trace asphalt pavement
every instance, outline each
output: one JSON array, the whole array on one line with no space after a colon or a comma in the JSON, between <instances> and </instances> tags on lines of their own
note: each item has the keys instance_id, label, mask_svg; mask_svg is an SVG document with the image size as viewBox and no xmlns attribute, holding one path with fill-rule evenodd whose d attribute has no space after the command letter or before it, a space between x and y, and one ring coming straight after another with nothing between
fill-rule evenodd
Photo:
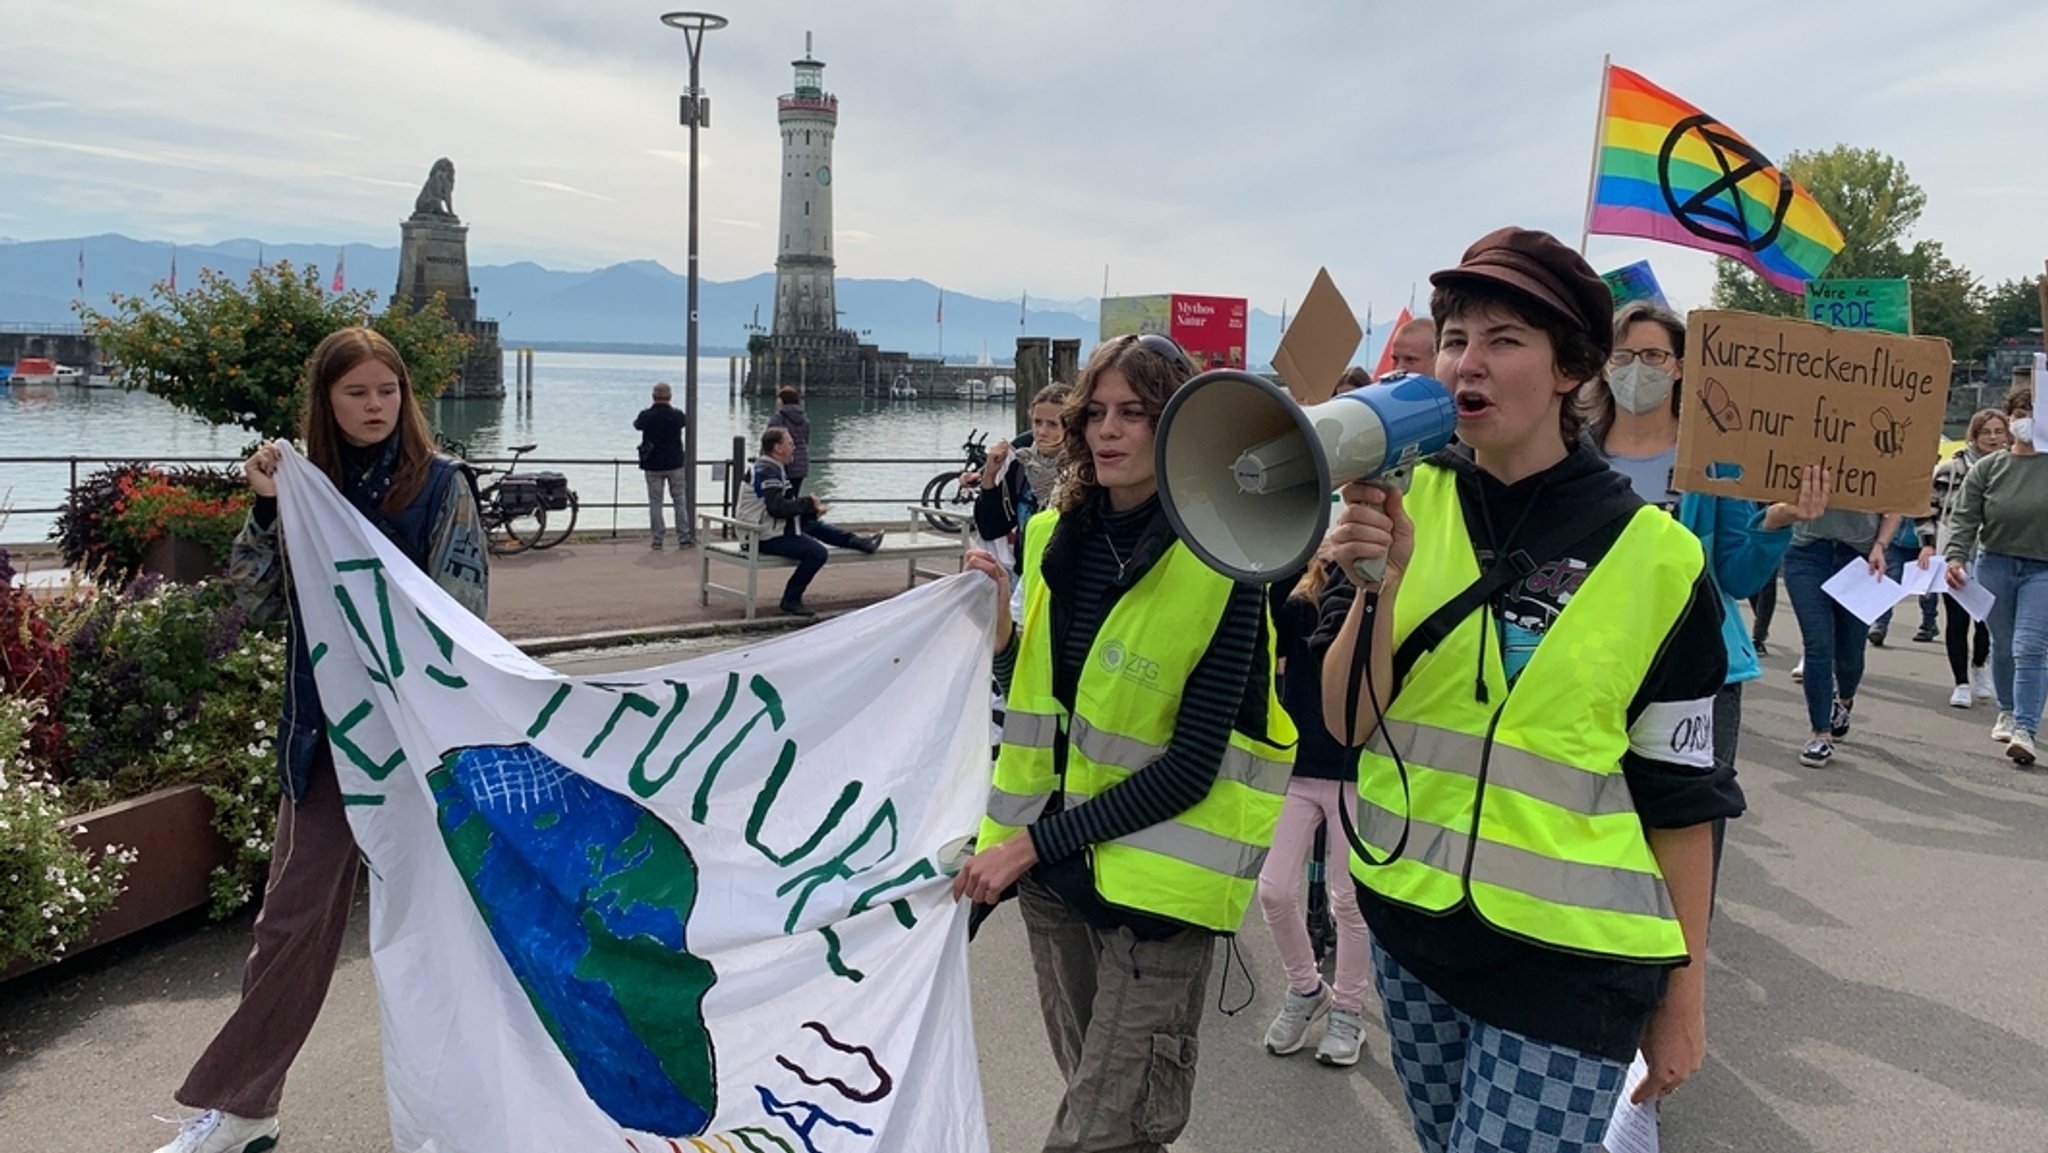
<instances>
[{"instance_id":1,"label":"asphalt pavement","mask_svg":"<svg viewBox=\"0 0 2048 1153\"><path fill-rule=\"evenodd\" d=\"M1786 611L1764 679L1749 686L1740 768L1751 811L1731 825L1710 959L1708 1065L1664 1107L1663 1149L1817 1153L1881 1150L2040 1153L2048 1144L2048 773L2015 771L1987 737L1993 709L1951 710L1941 646L1900 642L1873 652L1851 735L1826 770L1797 766L1806 723L1797 685L1788 678L1795 627ZM246 915L220 924L185 920L0 987L0 1152L153 1150L172 1131L151 1116L177 1112L169 1093L233 1004L249 929ZM1255 911L1237 943L1252 979L1219 961L1217 996L1250 1004L1233 1017L1211 1007L1205 1018L1194 1114L1179 1153L1414 1149L1377 1022L1367 1028L1368 1058L1348 1072L1265 1054L1259 1042L1284 990L1275 953ZM374 982L358 917L321 1019L286 1088L281 1149L388 1150ZM973 945L975 1020L993 1149L1004 1153L1038 1149L1058 1093L1018 917L1003 909ZM674 659L672 648L553 655L557 666L589 672Z\"/></svg>"}]
</instances>

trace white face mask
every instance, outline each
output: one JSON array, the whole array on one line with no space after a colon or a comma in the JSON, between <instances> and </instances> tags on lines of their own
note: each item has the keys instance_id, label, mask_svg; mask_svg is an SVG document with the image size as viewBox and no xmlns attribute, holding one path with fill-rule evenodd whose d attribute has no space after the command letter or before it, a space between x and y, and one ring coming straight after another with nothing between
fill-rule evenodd
<instances>
[{"instance_id":1,"label":"white face mask","mask_svg":"<svg viewBox=\"0 0 2048 1153\"><path fill-rule=\"evenodd\" d=\"M2009 422L2010 439L2012 443L2032 443L2031 417L2018 417Z\"/></svg>"},{"instance_id":2,"label":"white face mask","mask_svg":"<svg viewBox=\"0 0 2048 1153\"><path fill-rule=\"evenodd\" d=\"M1647 366L1638 360L1609 373L1610 390L1616 401L1622 408L1634 414L1641 415L1653 411L1668 401L1673 385L1673 378L1667 370Z\"/></svg>"}]
</instances>

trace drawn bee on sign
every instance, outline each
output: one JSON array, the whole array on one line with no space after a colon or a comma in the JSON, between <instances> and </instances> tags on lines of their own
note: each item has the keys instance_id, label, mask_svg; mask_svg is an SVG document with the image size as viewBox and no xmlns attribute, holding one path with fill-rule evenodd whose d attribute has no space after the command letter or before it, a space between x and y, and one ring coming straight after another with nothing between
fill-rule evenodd
<instances>
[{"instance_id":1,"label":"drawn bee on sign","mask_svg":"<svg viewBox=\"0 0 2048 1153\"><path fill-rule=\"evenodd\" d=\"M1910 419L1902 421L1895 419L1886 407L1880 407L1871 414L1871 425L1874 430L1874 445L1881 454L1887 457L1897 456L1904 451L1904 432L1911 424Z\"/></svg>"}]
</instances>

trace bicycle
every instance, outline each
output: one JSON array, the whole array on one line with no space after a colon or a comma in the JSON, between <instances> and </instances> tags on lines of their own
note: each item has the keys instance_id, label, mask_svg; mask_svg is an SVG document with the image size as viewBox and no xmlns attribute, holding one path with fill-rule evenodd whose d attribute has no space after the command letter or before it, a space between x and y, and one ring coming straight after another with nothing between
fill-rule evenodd
<instances>
[{"instance_id":1,"label":"bicycle","mask_svg":"<svg viewBox=\"0 0 2048 1153\"><path fill-rule=\"evenodd\" d=\"M478 489L480 512L487 534L490 552L498 556L553 548L572 534L580 511L580 501L563 474L556 472L515 473L520 458L538 447L534 443L507 448L513 457L498 480ZM480 468L464 463L474 478L479 478L500 472L493 468Z\"/></svg>"},{"instance_id":2,"label":"bicycle","mask_svg":"<svg viewBox=\"0 0 2048 1153\"><path fill-rule=\"evenodd\" d=\"M962 465L935 475L925 486L919 503L926 508L942 510L964 505L970 509L981 492L979 477L987 462L987 432L971 433L961 448L966 458ZM951 535L959 533L968 518L942 517L927 512L922 515L933 531ZM974 477L970 480L964 478L970 473Z\"/></svg>"}]
</instances>

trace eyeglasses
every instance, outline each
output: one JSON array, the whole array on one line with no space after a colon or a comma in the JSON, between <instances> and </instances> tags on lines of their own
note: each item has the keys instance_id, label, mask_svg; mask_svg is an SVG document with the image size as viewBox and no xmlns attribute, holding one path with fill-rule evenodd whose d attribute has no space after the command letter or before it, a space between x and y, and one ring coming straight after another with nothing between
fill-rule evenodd
<instances>
[{"instance_id":1,"label":"eyeglasses","mask_svg":"<svg viewBox=\"0 0 2048 1153\"><path fill-rule=\"evenodd\" d=\"M1187 376L1193 376L1197 371L1182 349L1168 337L1154 333L1128 334L1124 340L1162 357Z\"/></svg>"},{"instance_id":2,"label":"eyeglasses","mask_svg":"<svg viewBox=\"0 0 2048 1153\"><path fill-rule=\"evenodd\" d=\"M1624 367L1637 360L1651 367L1663 367L1675 358L1671 352L1660 349L1651 349L1637 350L1617 347L1610 355L1609 364L1615 367Z\"/></svg>"}]
</instances>

